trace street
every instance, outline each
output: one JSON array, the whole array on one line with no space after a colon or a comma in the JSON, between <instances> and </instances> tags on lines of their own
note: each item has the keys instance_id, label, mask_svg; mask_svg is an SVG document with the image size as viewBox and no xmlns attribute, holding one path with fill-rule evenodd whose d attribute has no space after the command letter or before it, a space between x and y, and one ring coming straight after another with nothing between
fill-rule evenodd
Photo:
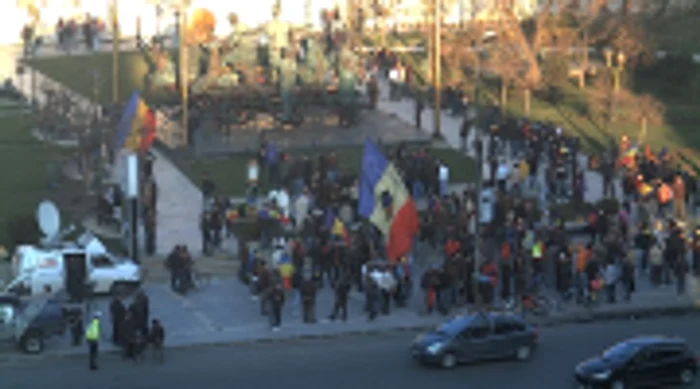
<instances>
[{"instance_id":1,"label":"street","mask_svg":"<svg viewBox=\"0 0 700 389\"><path fill-rule=\"evenodd\" d=\"M568 388L571 384L571 372L575 363L617 341L638 334L673 334L685 337L694 349L700 350L699 318L679 317L632 322L628 321L610 323L586 324L541 329L541 346L531 362L521 363L507 361L464 366L452 371L417 366L409 358L407 349L414 334L404 333L371 337L349 337L337 339L171 351L164 366L149 361L134 365L115 356L107 356L101 359L101 371L88 372L86 359L76 358L43 361L3 370L0 380L2 388L23 389L98 387L102 389L190 388L223 389L236 388L275 389L318 388L328 385L335 389L380 388L422 389L431 387L483 389L506 388Z\"/></svg>"}]
</instances>

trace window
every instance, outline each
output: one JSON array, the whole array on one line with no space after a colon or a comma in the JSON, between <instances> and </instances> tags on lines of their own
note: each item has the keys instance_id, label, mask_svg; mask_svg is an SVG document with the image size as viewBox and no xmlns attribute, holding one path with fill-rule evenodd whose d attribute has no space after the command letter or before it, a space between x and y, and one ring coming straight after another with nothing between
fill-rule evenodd
<instances>
[{"instance_id":1,"label":"window","mask_svg":"<svg viewBox=\"0 0 700 389\"><path fill-rule=\"evenodd\" d=\"M494 333L497 335L503 335L508 334L514 332L520 332L525 331L526 328L524 324L516 321L503 319L496 319L494 327Z\"/></svg>"},{"instance_id":2,"label":"window","mask_svg":"<svg viewBox=\"0 0 700 389\"><path fill-rule=\"evenodd\" d=\"M684 350L677 348L664 348L662 349L658 349L654 350L650 353L648 361L651 362L661 362L678 358L684 356Z\"/></svg>"},{"instance_id":3,"label":"window","mask_svg":"<svg viewBox=\"0 0 700 389\"><path fill-rule=\"evenodd\" d=\"M508 334L515 331L513 323L510 322L505 320L498 320L495 322L494 329L494 334L497 335L503 335Z\"/></svg>"},{"instance_id":4,"label":"window","mask_svg":"<svg viewBox=\"0 0 700 389\"><path fill-rule=\"evenodd\" d=\"M112 261L108 256L101 255L92 257L92 263L94 267L99 268L104 268L113 267L114 265Z\"/></svg>"},{"instance_id":5,"label":"window","mask_svg":"<svg viewBox=\"0 0 700 389\"><path fill-rule=\"evenodd\" d=\"M472 325L466 328L463 333L464 337L471 339L480 339L484 338L488 336L490 332L489 326L482 324L475 324L477 325Z\"/></svg>"}]
</instances>

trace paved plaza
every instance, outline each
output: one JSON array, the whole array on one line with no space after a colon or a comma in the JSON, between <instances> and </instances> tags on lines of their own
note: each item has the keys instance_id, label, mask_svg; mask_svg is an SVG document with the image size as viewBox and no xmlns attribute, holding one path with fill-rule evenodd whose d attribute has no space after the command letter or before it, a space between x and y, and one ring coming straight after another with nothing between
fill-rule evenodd
<instances>
[{"instance_id":1,"label":"paved plaza","mask_svg":"<svg viewBox=\"0 0 700 389\"><path fill-rule=\"evenodd\" d=\"M252 301L245 286L233 278L220 277L214 279L208 288L183 296L173 293L167 284L159 283L146 284L145 289L151 300L152 316L160 318L168 329L168 344L172 346L187 346L267 339L277 340L302 337L329 336L353 332L364 332L435 325L444 318L420 314L422 298L419 291L415 291L410 308L395 310L388 316L381 316L371 323L363 313L363 295L353 291L349 306L349 319L347 323L322 321L312 325L301 323L298 307L293 305L293 296L289 297L284 309L282 329L280 333L271 333L266 318L259 314L259 302ZM155 176L159 187L158 208L158 253L164 255L176 244L185 244L197 250L200 244L198 222L202 201L201 191L162 153L156 150ZM676 297L673 288L653 289L643 277L639 277L638 289L631 302L597 307L593 312L597 315L615 313L623 315L637 315L639 310L657 310L670 307L687 308L694 306L697 288L695 279L691 279L688 296ZM413 102L407 99L397 102L387 100L387 83L381 80L383 94L379 106L380 110L412 126L414 114ZM442 113L442 131L446 145L455 149L459 148L459 119ZM590 311L574 306L567 306L544 320L548 322L583 319L591 315ZM587 184L586 200L593 203L602 196L602 179L598 173L588 172L586 176ZM324 318L331 312L333 296L329 288L319 291L316 310L319 320ZM83 353L85 349L71 349L64 338L48 343L49 353ZM432 134L433 112L427 108L424 112L422 132ZM97 307L107 313L107 300L100 300ZM433 260L425 257L423 267L429 267ZM105 334L110 334L108 320L105 320ZM474 150L469 146L467 153L474 157ZM26 85L26 74L20 82ZM6 63L0 69L12 67ZM472 144L474 130L468 144Z\"/></svg>"}]
</instances>

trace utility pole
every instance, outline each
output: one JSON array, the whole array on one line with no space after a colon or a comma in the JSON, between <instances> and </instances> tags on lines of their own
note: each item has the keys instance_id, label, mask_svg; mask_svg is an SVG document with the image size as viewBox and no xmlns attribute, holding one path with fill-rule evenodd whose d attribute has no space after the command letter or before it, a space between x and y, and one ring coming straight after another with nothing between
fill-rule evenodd
<instances>
[{"instance_id":1,"label":"utility pole","mask_svg":"<svg viewBox=\"0 0 700 389\"><path fill-rule=\"evenodd\" d=\"M186 0L181 0L179 12L180 17L179 40L179 67L180 93L182 109L181 132L181 144L186 146L189 142L189 133L188 129L189 119L189 72L188 59L187 36L187 7Z\"/></svg>"},{"instance_id":2,"label":"utility pole","mask_svg":"<svg viewBox=\"0 0 700 389\"><path fill-rule=\"evenodd\" d=\"M477 173L475 211L476 219L475 223L473 260L474 266L473 274L474 296L477 307L481 308L482 302L479 286L479 276L480 274L479 267L481 259L481 230L480 226L481 204L481 199L483 188L483 175L484 153L483 141L481 134L481 116L482 118L480 103L481 69L481 52L475 41L471 46L476 52L474 91L474 105L476 110L475 121L475 141L474 143L477 160Z\"/></svg>"},{"instance_id":3,"label":"utility pole","mask_svg":"<svg viewBox=\"0 0 700 389\"><path fill-rule=\"evenodd\" d=\"M434 107L433 113L434 123L434 129L433 136L436 140L442 138L441 127L441 0L433 0L434 13L433 18L433 44L432 61L433 73Z\"/></svg>"},{"instance_id":4,"label":"utility pole","mask_svg":"<svg viewBox=\"0 0 700 389\"><path fill-rule=\"evenodd\" d=\"M119 102L119 50L120 38L118 8L118 0L112 0L112 47L113 45L112 52L112 103L116 106Z\"/></svg>"}]
</instances>

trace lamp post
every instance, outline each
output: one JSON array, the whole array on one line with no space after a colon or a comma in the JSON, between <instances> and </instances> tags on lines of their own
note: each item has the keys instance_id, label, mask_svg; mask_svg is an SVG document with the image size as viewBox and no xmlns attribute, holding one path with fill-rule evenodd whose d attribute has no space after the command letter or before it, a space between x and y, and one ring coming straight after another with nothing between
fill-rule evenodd
<instances>
[{"instance_id":1,"label":"lamp post","mask_svg":"<svg viewBox=\"0 0 700 389\"><path fill-rule=\"evenodd\" d=\"M475 224L473 256L474 269L472 274L474 289L473 294L475 298L475 302L478 307L481 307L481 302L479 286L479 269L481 238L480 229L481 193L483 190L483 165L484 161L483 154L483 144L481 136L481 119L480 96L481 70L480 57L481 53L478 48L476 42L473 42L472 46L476 51L475 75L474 88L474 104L476 112L475 119L475 148L477 168L476 194L475 209Z\"/></svg>"},{"instance_id":2,"label":"lamp post","mask_svg":"<svg viewBox=\"0 0 700 389\"><path fill-rule=\"evenodd\" d=\"M175 88L179 93L181 90L181 63L182 51L183 40L182 42L183 35L181 32L181 16L180 9L177 9L174 13L175 20L174 21L175 36L177 36L177 44L178 54L177 58L174 63L175 67Z\"/></svg>"},{"instance_id":3,"label":"lamp post","mask_svg":"<svg viewBox=\"0 0 700 389\"><path fill-rule=\"evenodd\" d=\"M178 71L179 79L179 88L182 108L181 129L181 144L185 146L189 144L189 72L188 59L187 36L187 5L186 0L183 0L180 4L179 14L180 18L179 29L179 67Z\"/></svg>"},{"instance_id":4,"label":"lamp post","mask_svg":"<svg viewBox=\"0 0 700 389\"><path fill-rule=\"evenodd\" d=\"M615 93L618 93L621 87L621 77L624 70L624 66L626 61L626 55L620 50L617 55L617 59L616 68L614 72L614 89Z\"/></svg>"},{"instance_id":5,"label":"lamp post","mask_svg":"<svg viewBox=\"0 0 700 389\"><path fill-rule=\"evenodd\" d=\"M433 39L432 62L432 66L434 101L434 111L433 109L434 127L433 136L436 140L442 138L441 127L441 0L433 0L434 13L433 18Z\"/></svg>"},{"instance_id":6,"label":"lamp post","mask_svg":"<svg viewBox=\"0 0 700 389\"><path fill-rule=\"evenodd\" d=\"M111 11L112 15L112 57L112 103L116 106L119 101L119 52L120 38L118 8L118 0L112 0L112 7Z\"/></svg>"}]
</instances>

